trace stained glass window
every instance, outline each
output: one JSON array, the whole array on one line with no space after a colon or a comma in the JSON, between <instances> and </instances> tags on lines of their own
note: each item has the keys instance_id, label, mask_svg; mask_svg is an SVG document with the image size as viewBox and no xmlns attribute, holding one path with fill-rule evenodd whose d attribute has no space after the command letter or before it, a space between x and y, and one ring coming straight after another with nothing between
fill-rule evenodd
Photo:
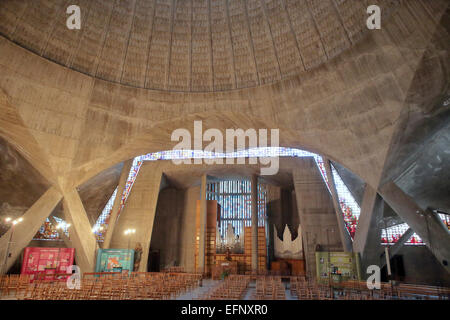
<instances>
[{"instance_id":1,"label":"stained glass window","mask_svg":"<svg viewBox=\"0 0 450 320\"><path fill-rule=\"evenodd\" d=\"M408 224L404 223L382 229L381 238L382 236L381 243L384 245L392 245L396 243L403 235L409 228ZM424 243L422 239L415 233L408 239L408 241L404 244L409 245L424 245Z\"/></svg>"},{"instance_id":2,"label":"stained glass window","mask_svg":"<svg viewBox=\"0 0 450 320\"><path fill-rule=\"evenodd\" d=\"M444 224L445 225L447 226L448 230L450 230L450 215L446 214L438 213L438 214L440 218Z\"/></svg>"},{"instance_id":3,"label":"stained glass window","mask_svg":"<svg viewBox=\"0 0 450 320\"><path fill-rule=\"evenodd\" d=\"M59 233L58 233L55 225L47 218L34 237L33 240L61 240Z\"/></svg>"},{"instance_id":4,"label":"stained glass window","mask_svg":"<svg viewBox=\"0 0 450 320\"><path fill-rule=\"evenodd\" d=\"M239 180L223 180L216 182L211 182L207 184L207 200L217 200L221 207L219 229L220 235L224 240L227 236L227 230L228 224L231 224L236 235L243 236L244 228L251 226L251 180L241 179ZM258 184L257 188L258 196L258 226L265 227L266 213L266 188L264 184Z\"/></svg>"},{"instance_id":5,"label":"stained glass window","mask_svg":"<svg viewBox=\"0 0 450 320\"><path fill-rule=\"evenodd\" d=\"M326 173L322 157L314 153L299 149L280 147L266 147L262 148L255 148L228 153L217 153L207 152L200 150L173 150L163 151L142 155L134 158L129 174L124 192L122 193L118 217L126 202L144 160L145 161L168 160L177 160L201 158L209 159L214 158L219 158L280 157L314 157L315 160L323 179L330 192L330 185ZM353 239L360 214L360 208L347 187L333 166L331 164L332 173L344 219L347 229ZM100 216L102 220L97 222L96 225L103 225L105 231L108 223L108 218L111 213L106 207ZM262 212L261 216L265 215L265 203L260 202L258 205L258 212ZM222 200L226 206L230 206L238 200L230 198L226 200ZM244 204L246 200L239 199L239 203L247 210ZM447 215L444 222L449 227L449 219ZM264 218L259 220L260 225L264 223ZM265 193L261 191L260 200ZM414 237L411 243L419 237ZM100 235L99 241L103 241ZM241 226L237 228L241 231ZM105 211L107 214L103 215Z\"/></svg>"},{"instance_id":6,"label":"stained glass window","mask_svg":"<svg viewBox=\"0 0 450 320\"><path fill-rule=\"evenodd\" d=\"M114 202L116 197L118 188L115 189L115 190L108 201L102 212L96 222L96 223L93 228L93 232L96 237L97 241L102 242L104 241L105 232L106 232Z\"/></svg>"},{"instance_id":7,"label":"stained glass window","mask_svg":"<svg viewBox=\"0 0 450 320\"><path fill-rule=\"evenodd\" d=\"M360 208L354 198L336 170L332 164L330 164L331 169L341 209L346 227L352 239L353 239L355 234L357 225L359 218L360 212ZM327 177L324 161L321 156L316 155L314 158L324 181L331 195L330 184Z\"/></svg>"},{"instance_id":8,"label":"stained glass window","mask_svg":"<svg viewBox=\"0 0 450 320\"><path fill-rule=\"evenodd\" d=\"M355 233L360 214L360 208L356 201L343 181L337 171L331 163L331 169L333 177L341 208L347 228L352 238L354 238Z\"/></svg>"},{"instance_id":9,"label":"stained glass window","mask_svg":"<svg viewBox=\"0 0 450 320\"><path fill-rule=\"evenodd\" d=\"M62 219L57 217L53 217L53 218L57 223L57 229L60 226L65 235L68 237L70 236L69 234L69 230L68 225L65 220Z\"/></svg>"},{"instance_id":10,"label":"stained glass window","mask_svg":"<svg viewBox=\"0 0 450 320\"><path fill-rule=\"evenodd\" d=\"M408 224L404 223L382 229L382 245L392 245L396 243L400 238L409 228ZM404 244L409 245L423 245L425 244L421 238L415 233L408 239L408 241ZM438 216L447 227L450 231L450 216L442 213L438 213Z\"/></svg>"}]
</instances>

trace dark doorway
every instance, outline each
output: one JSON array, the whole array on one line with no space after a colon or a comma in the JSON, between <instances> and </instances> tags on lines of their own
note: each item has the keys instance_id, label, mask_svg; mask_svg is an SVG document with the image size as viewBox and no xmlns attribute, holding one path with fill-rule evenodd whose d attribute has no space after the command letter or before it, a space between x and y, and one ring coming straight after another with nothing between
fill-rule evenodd
<instances>
[{"instance_id":1,"label":"dark doorway","mask_svg":"<svg viewBox=\"0 0 450 320\"><path fill-rule=\"evenodd\" d=\"M403 261L403 257L400 255L396 255L390 258L391 265L391 270L392 274L391 276L391 280L402 281L404 281L405 277L405 271ZM387 268L388 267L384 266L381 271L381 282L385 282L389 280L387 274Z\"/></svg>"},{"instance_id":2,"label":"dark doorway","mask_svg":"<svg viewBox=\"0 0 450 320\"><path fill-rule=\"evenodd\" d=\"M160 251L158 250L151 250L150 248L148 259L148 264L147 271L150 272L160 272Z\"/></svg>"}]
</instances>

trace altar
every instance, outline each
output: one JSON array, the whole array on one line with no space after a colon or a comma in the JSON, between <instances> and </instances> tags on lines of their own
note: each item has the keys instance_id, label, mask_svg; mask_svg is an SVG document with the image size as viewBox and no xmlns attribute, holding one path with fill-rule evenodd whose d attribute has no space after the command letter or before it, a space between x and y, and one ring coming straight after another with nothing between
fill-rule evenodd
<instances>
[{"instance_id":1,"label":"altar","mask_svg":"<svg viewBox=\"0 0 450 320\"><path fill-rule=\"evenodd\" d=\"M215 279L219 279L221 278L223 274L237 274L238 272L238 261L218 260L213 268L212 273L212 278Z\"/></svg>"}]
</instances>

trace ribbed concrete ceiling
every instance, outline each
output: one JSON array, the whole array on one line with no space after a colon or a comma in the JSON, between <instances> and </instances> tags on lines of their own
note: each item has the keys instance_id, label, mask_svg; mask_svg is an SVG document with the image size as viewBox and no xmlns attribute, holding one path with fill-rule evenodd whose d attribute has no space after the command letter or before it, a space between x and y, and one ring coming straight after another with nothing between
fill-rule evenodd
<instances>
[{"instance_id":1,"label":"ribbed concrete ceiling","mask_svg":"<svg viewBox=\"0 0 450 320\"><path fill-rule=\"evenodd\" d=\"M377 3L383 5L383 20L397 4L397 0L147 0L82 0L76 1L56 0L10 1L0 1L0 34L42 56L68 67L98 78L137 87L171 91L222 91L256 86L275 82L321 65L357 43L366 34L366 9L369 4ZM69 30L66 26L66 8L73 3L81 7L82 25L79 31Z\"/></svg>"}]
</instances>

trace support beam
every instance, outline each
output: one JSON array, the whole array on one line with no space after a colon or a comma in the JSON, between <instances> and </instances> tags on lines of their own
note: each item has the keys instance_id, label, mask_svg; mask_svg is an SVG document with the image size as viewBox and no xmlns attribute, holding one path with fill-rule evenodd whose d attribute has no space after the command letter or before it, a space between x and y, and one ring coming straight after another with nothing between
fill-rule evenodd
<instances>
[{"instance_id":1,"label":"support beam","mask_svg":"<svg viewBox=\"0 0 450 320\"><path fill-rule=\"evenodd\" d=\"M299 217L302 230L302 238L304 251L306 262L306 271L308 276L316 278L316 263L315 254L316 248L319 244L323 250L330 251L343 251L338 230L338 224L331 197L313 158L303 158L298 160L298 164L292 171Z\"/></svg>"},{"instance_id":2,"label":"support beam","mask_svg":"<svg viewBox=\"0 0 450 320\"><path fill-rule=\"evenodd\" d=\"M124 163L121 174L119 178L119 181L117 189L117 194L110 214L109 223L107 227L103 244L102 248L106 249L110 248L110 245L116 222L118 216L122 198L123 193L125 189L128 177L133 162L133 158Z\"/></svg>"},{"instance_id":3,"label":"support beam","mask_svg":"<svg viewBox=\"0 0 450 320\"><path fill-rule=\"evenodd\" d=\"M381 197L379 197L375 189L374 189L368 184L366 184L362 203L360 215L355 234L353 245L354 252L359 252L363 260L368 250L375 255L379 252L374 247L379 247L381 239L380 232L381 231L379 223L381 220L384 206Z\"/></svg>"},{"instance_id":4,"label":"support beam","mask_svg":"<svg viewBox=\"0 0 450 320\"><path fill-rule=\"evenodd\" d=\"M206 189L207 177L204 173L201 178L200 199L200 223L199 242L198 263L196 271L203 274L205 271L205 256L206 250L205 252L206 238L206 218L207 213L206 202Z\"/></svg>"},{"instance_id":5,"label":"support beam","mask_svg":"<svg viewBox=\"0 0 450 320\"><path fill-rule=\"evenodd\" d=\"M326 171L327 177L331 191L334 209L335 209L336 217L338 222L338 226L340 238L345 252L352 252L352 240L350 235L346 227L338 197L334 179L331 168L330 162L328 158L323 158L324 163Z\"/></svg>"},{"instance_id":6,"label":"support beam","mask_svg":"<svg viewBox=\"0 0 450 320\"><path fill-rule=\"evenodd\" d=\"M75 249L76 264L80 267L82 273L89 272L93 272L95 268L95 257L97 248L98 248L95 236L92 232L92 228L77 190L74 187L73 189L65 190L64 192L63 209L65 220L70 221L71 225L70 232L71 241Z\"/></svg>"},{"instance_id":7,"label":"support beam","mask_svg":"<svg viewBox=\"0 0 450 320\"><path fill-rule=\"evenodd\" d=\"M0 254L2 266L1 271L2 273L6 273L19 256L21 252L29 243L32 240L36 233L61 200L62 195L56 188L51 187L22 215L23 222L14 226L14 231L10 228L0 239ZM6 261L6 268L5 265L5 259Z\"/></svg>"},{"instance_id":8,"label":"support beam","mask_svg":"<svg viewBox=\"0 0 450 320\"><path fill-rule=\"evenodd\" d=\"M258 203L257 180L257 176L253 174L251 178L251 220L252 242L251 240L252 248L252 270L255 274L258 270Z\"/></svg>"},{"instance_id":9,"label":"support beam","mask_svg":"<svg viewBox=\"0 0 450 320\"><path fill-rule=\"evenodd\" d=\"M147 272L149 251L151 246L151 240L158 199L162 184L163 178L161 163L152 163L144 162L139 172L125 206L117 219L111 241L111 248L130 249L134 249L137 243L140 243L142 247L142 254L138 271L143 272ZM136 229L136 234L127 235L123 233L128 229Z\"/></svg>"},{"instance_id":10,"label":"support beam","mask_svg":"<svg viewBox=\"0 0 450 320\"><path fill-rule=\"evenodd\" d=\"M381 248L381 223L385 204L383 200L370 185L366 184L362 204L360 216L356 230L354 242L354 251L360 254L361 261L362 275L367 276L366 270L369 265L380 265L380 257L379 253Z\"/></svg>"},{"instance_id":11,"label":"support beam","mask_svg":"<svg viewBox=\"0 0 450 320\"><path fill-rule=\"evenodd\" d=\"M393 182L389 182L381 187L379 191L383 198L390 206L423 240L426 245L435 256L441 265L450 273L450 246L448 245L450 242L450 234L447 228L436 214L430 210L423 210L406 194Z\"/></svg>"}]
</instances>

